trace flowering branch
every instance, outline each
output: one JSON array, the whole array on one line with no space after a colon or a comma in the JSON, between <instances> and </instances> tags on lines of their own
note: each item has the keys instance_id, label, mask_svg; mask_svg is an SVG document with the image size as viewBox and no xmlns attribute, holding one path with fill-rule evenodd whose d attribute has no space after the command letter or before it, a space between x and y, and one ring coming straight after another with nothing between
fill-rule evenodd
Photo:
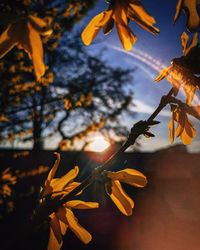
<instances>
[{"instance_id":1,"label":"flowering branch","mask_svg":"<svg viewBox=\"0 0 200 250\"><path fill-rule=\"evenodd\" d=\"M150 126L160 123L154 120L164 107L170 102L173 92L173 87L167 95L162 97L160 103L156 109L146 121L140 121L135 124L132 128L127 140L117 152L112 155L109 159L107 159L105 163L99 167L95 168L91 174L83 180L83 182L69 193L63 197L63 194L57 196L53 198L50 196L46 196L42 203L39 206L32 218L33 223L36 225L40 224L43 219L48 216L53 212L59 210L57 209L70 200L76 195L85 189L93 183L97 177L99 177L103 171L107 169L118 159L120 155L124 152L132 145L133 145L138 137L143 134L146 135L155 136L148 131Z\"/></svg>"}]
</instances>

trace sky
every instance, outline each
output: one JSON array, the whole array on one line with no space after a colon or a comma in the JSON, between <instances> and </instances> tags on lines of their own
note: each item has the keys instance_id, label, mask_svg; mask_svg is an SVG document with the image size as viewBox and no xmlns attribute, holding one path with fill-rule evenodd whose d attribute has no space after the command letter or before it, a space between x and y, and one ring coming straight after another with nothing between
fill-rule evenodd
<instances>
[{"instance_id":1,"label":"sky","mask_svg":"<svg viewBox=\"0 0 200 250\"><path fill-rule=\"evenodd\" d=\"M161 97L167 93L172 86L165 79L158 83L153 82L155 77L161 69L169 65L171 60L182 55L182 51L180 37L183 31L186 31L186 19L183 13L181 14L179 19L175 25L173 23L173 17L175 13L176 4L175 0L162 1L158 0L151 1L143 0L142 3L151 15L155 17L156 21L156 25L160 30L160 34L155 36L144 30L134 22L130 21L130 27L136 35L138 39L131 52L124 51L119 40L115 28L108 36L104 36L102 32L100 32L93 43L87 49L89 53L99 53L102 49L106 50L104 54L104 59L114 66L119 66L125 68L137 68L133 75L134 77L133 82L130 83L130 87L134 92L134 104L136 105L131 107L132 111L136 112L136 115L124 114L123 116L123 120L126 126L131 127L134 123L142 119L144 120L148 118L148 117L158 105ZM155 133L156 137L152 139L145 139L140 140L141 146L141 151L152 151L160 148L169 146L169 133L168 124L171 114L169 109L165 109L157 118L161 123L152 130ZM101 0L98 3L78 25L78 28L85 27L92 17L99 13L107 8L106 2ZM188 146L188 150L195 152L200 150L200 135L197 135L192 145ZM194 118L191 118L198 132L200 129L199 121ZM183 93L180 93L178 97L184 100ZM178 138L175 142L180 143Z\"/></svg>"}]
</instances>

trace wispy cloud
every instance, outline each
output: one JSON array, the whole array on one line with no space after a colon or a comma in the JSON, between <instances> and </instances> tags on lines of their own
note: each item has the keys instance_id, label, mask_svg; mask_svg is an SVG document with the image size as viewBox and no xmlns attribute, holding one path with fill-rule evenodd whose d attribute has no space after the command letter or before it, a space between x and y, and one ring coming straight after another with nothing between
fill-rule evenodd
<instances>
[{"instance_id":1,"label":"wispy cloud","mask_svg":"<svg viewBox=\"0 0 200 250\"><path fill-rule=\"evenodd\" d=\"M155 107L148 104L140 100L136 99L134 99L134 106L133 104L130 108L130 110L135 112L138 113L152 114L154 112L155 108ZM169 117L171 116L171 112L166 110L162 110L160 113L160 115L165 117Z\"/></svg>"}]
</instances>

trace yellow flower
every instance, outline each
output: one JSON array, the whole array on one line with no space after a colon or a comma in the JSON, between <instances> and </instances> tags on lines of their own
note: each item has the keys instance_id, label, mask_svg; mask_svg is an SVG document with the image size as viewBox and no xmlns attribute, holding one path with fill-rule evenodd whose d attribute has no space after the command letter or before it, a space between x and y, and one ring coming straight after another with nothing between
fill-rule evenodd
<instances>
[{"instance_id":1,"label":"yellow flower","mask_svg":"<svg viewBox=\"0 0 200 250\"><path fill-rule=\"evenodd\" d=\"M176 96L177 95L180 88L182 86L187 98L185 102L189 105L191 105L195 92L198 87L199 83L199 79L194 75L200 73L200 69L199 64L195 59L195 54L197 54L200 52L197 52L198 48L197 46L198 42L198 33L195 33L189 45L188 46L189 39L188 35L184 32L181 36L181 41L183 53L183 56L179 58L176 58L172 60L172 65L168 67L163 69L155 79L156 82L158 82L165 78L173 85L174 91L174 95Z\"/></svg>"},{"instance_id":2,"label":"yellow flower","mask_svg":"<svg viewBox=\"0 0 200 250\"><path fill-rule=\"evenodd\" d=\"M135 35L128 26L129 20L130 19L134 21L138 24L144 29L155 34L159 33L159 29L154 26L156 20L150 15L148 13L144 8L139 0L115 0L110 2L108 9L95 16L90 22L84 30L82 34L82 39L85 45L90 45L98 33L101 28L102 28L105 35L106 35L112 31L115 22L119 37L123 46L125 50L131 50L133 46L137 39Z\"/></svg>"},{"instance_id":3,"label":"yellow flower","mask_svg":"<svg viewBox=\"0 0 200 250\"><path fill-rule=\"evenodd\" d=\"M180 137L183 143L183 144L188 145L186 144L191 144L193 139L196 135L196 131L192 123L188 118L186 113L181 107L173 105L171 105L172 115L172 117L169 123L170 139L170 143L173 143L174 139L174 136L179 137ZM175 126L174 122L178 123L177 124L176 131L174 127Z\"/></svg>"},{"instance_id":4,"label":"yellow flower","mask_svg":"<svg viewBox=\"0 0 200 250\"><path fill-rule=\"evenodd\" d=\"M174 18L174 22L176 22L180 15L181 9L183 9L186 15L187 21L187 27L190 31L194 31L195 30L199 27L200 21L200 19L198 11L198 7L199 1L197 0L178 0L177 3L176 8L176 12Z\"/></svg>"},{"instance_id":5,"label":"yellow flower","mask_svg":"<svg viewBox=\"0 0 200 250\"><path fill-rule=\"evenodd\" d=\"M120 183L121 182L129 184L129 185L141 188L145 186L147 184L147 180L145 176L140 172L134 169L130 169L129 168L116 172L107 172L107 174L106 175L109 181L106 184L106 189L108 194L112 200L118 208L124 215L128 216L132 215L132 211L134 207L134 202L130 197L123 189Z\"/></svg>"},{"instance_id":6,"label":"yellow flower","mask_svg":"<svg viewBox=\"0 0 200 250\"><path fill-rule=\"evenodd\" d=\"M44 36L51 35L52 31L47 22L40 18L32 15L31 15L26 18L22 18L13 23L9 24L5 31L0 35L0 58L4 57L15 45L25 50L28 54L30 58L33 62L35 72L37 79L44 75L45 71L45 67L43 59L43 48L41 39L40 35Z\"/></svg>"},{"instance_id":7,"label":"yellow flower","mask_svg":"<svg viewBox=\"0 0 200 250\"><path fill-rule=\"evenodd\" d=\"M50 215L50 233L48 245L48 250L59 250L63 244L62 235L65 235L68 228L72 230L80 240L86 244L90 242L92 238L91 234L79 224L77 218L73 215L72 209L91 209L98 208L99 204L95 202L86 202L79 200L72 200L67 202L55 212ZM56 153L57 159L53 167L50 171L47 178L42 195L42 197L49 195L53 197L60 195L66 195L69 193L81 183L73 181L78 176L79 169L77 166L62 177L60 178L54 178L57 169L60 161L60 154Z\"/></svg>"}]
</instances>

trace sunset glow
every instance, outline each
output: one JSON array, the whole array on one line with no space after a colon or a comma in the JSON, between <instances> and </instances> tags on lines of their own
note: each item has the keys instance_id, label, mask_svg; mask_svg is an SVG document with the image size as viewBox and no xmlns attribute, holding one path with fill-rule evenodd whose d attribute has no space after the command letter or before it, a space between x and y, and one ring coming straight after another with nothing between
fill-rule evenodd
<instances>
[{"instance_id":1,"label":"sunset glow","mask_svg":"<svg viewBox=\"0 0 200 250\"><path fill-rule=\"evenodd\" d=\"M107 149L110 145L110 143L102 136L98 136L94 137L94 138L89 145L88 144L87 150L97 152L102 152Z\"/></svg>"}]
</instances>

